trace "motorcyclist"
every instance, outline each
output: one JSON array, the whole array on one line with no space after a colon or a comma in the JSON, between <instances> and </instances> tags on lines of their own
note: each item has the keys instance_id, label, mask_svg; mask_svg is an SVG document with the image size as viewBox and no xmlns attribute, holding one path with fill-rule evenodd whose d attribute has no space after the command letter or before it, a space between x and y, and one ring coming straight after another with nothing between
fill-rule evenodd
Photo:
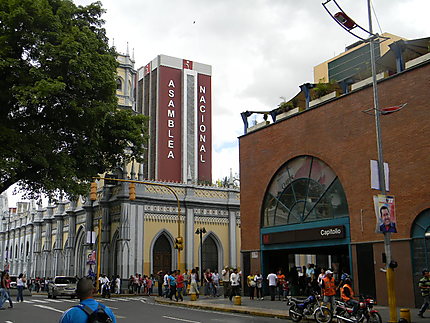
<instances>
[{"instance_id":1,"label":"motorcyclist","mask_svg":"<svg viewBox=\"0 0 430 323\"><path fill-rule=\"evenodd\" d=\"M351 281L349 277L345 278L344 283L340 289L341 293L341 297L342 299L347 305L352 307L352 316L355 317L359 308L359 303L358 301L354 299L354 294L353 290L351 286Z\"/></svg>"}]
</instances>

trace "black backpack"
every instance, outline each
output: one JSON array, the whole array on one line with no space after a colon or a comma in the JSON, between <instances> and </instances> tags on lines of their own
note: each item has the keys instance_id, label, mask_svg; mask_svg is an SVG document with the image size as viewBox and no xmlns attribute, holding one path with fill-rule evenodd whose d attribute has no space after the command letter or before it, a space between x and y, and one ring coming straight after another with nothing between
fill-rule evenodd
<instances>
[{"instance_id":1,"label":"black backpack","mask_svg":"<svg viewBox=\"0 0 430 323\"><path fill-rule=\"evenodd\" d=\"M105 312L104 307L100 304L98 304L98 308L94 311L89 307L85 305L81 304L80 304L76 306L78 307L84 311L88 316L88 323L111 323L113 322L109 315Z\"/></svg>"}]
</instances>

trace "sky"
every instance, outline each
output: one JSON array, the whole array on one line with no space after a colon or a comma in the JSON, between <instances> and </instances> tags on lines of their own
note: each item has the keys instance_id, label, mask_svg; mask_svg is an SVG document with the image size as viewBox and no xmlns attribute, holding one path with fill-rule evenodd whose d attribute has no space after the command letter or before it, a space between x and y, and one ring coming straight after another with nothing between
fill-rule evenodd
<instances>
[{"instance_id":1,"label":"sky","mask_svg":"<svg viewBox=\"0 0 430 323\"><path fill-rule=\"evenodd\" d=\"M245 133L240 113L246 111L269 111L275 108L284 98L288 101L299 92L299 85L313 81L313 67L343 52L346 46L358 40L335 23L318 0L116 0L101 0L106 12L103 17L108 37L119 53L126 53L128 44L130 54L134 53L136 69L148 63L160 53L212 65L212 100L213 180L229 176L231 169L234 176L239 174L239 152L238 137ZM373 0L373 32L387 32L410 39L430 37L429 15L430 0ZM358 24L368 29L367 0L336 0L342 9ZM20 196L13 196L8 190L9 206L15 205ZM87 5L95 1L73 0L78 5ZM329 7L332 13L336 12L332 1Z\"/></svg>"}]
</instances>

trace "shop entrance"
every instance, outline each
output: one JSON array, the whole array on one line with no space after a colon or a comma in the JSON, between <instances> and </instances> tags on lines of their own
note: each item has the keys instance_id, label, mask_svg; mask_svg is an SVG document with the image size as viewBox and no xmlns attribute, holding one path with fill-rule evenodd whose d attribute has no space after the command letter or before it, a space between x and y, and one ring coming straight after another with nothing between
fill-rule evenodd
<instances>
[{"instance_id":1,"label":"shop entrance","mask_svg":"<svg viewBox=\"0 0 430 323\"><path fill-rule=\"evenodd\" d=\"M325 269L330 268L334 273L335 280L340 280L342 272L351 273L349 249L349 245L337 245L335 246L325 246L308 248L271 250L263 252L263 271L266 276L273 271L276 273L279 269L285 274L293 285L290 289L293 295L306 295L306 286L303 286L305 278L303 274L309 264L314 264L315 280L323 267Z\"/></svg>"}]
</instances>

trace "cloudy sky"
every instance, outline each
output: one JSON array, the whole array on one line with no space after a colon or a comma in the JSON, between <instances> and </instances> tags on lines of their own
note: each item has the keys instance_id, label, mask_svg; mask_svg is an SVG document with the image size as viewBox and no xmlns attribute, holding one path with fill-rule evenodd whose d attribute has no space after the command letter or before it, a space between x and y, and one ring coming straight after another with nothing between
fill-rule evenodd
<instances>
[{"instance_id":1,"label":"cloudy sky","mask_svg":"<svg viewBox=\"0 0 430 323\"><path fill-rule=\"evenodd\" d=\"M247 110L269 111L276 107L284 97L288 100L299 91L299 85L313 81L313 67L344 51L345 46L357 40L338 26L331 18L321 4L322 0L122 0L101 0L106 11L104 18L108 36L119 52L125 53L129 43L130 54L134 50L136 68L143 66L159 54L174 56L212 65L213 139L213 179L228 176L231 168L234 174L239 172L238 149L238 137L244 133L240 113ZM374 0L373 5L377 19L373 20L373 32L387 32L412 39L430 36L429 14L430 10L430 0ZM336 0L346 13L363 27L368 27L367 0ZM86 5L94 1L74 0L75 4ZM10 202L14 203L14 198L10 197Z\"/></svg>"}]
</instances>

